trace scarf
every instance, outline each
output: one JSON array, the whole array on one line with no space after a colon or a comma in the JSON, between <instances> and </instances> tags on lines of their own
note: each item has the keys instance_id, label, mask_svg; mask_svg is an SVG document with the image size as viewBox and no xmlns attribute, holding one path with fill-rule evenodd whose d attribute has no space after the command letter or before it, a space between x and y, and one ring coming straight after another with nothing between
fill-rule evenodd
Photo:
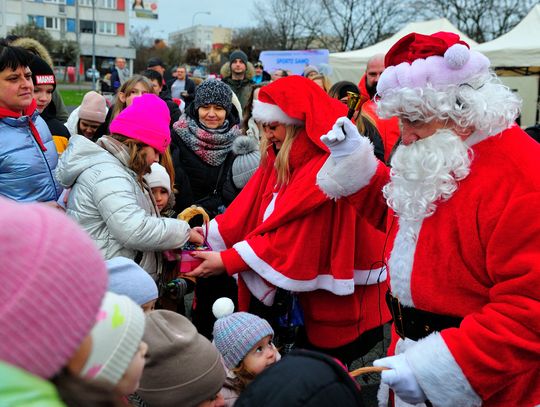
<instances>
[{"instance_id":1,"label":"scarf","mask_svg":"<svg viewBox=\"0 0 540 407\"><path fill-rule=\"evenodd\" d=\"M96 141L97 146L98 145L110 153L116 158L125 166L129 168L130 155L127 146L121 142L107 135L104 135Z\"/></svg>"},{"instance_id":2,"label":"scarf","mask_svg":"<svg viewBox=\"0 0 540 407\"><path fill-rule=\"evenodd\" d=\"M43 152L48 151L44 144L32 118L32 116L36 110L37 105L35 99L33 99L30 105L24 110L22 114L4 108L0 108L0 119L5 118L13 118L17 119L24 116L28 116L28 122L31 132L34 137L40 148Z\"/></svg>"},{"instance_id":3,"label":"scarf","mask_svg":"<svg viewBox=\"0 0 540 407\"><path fill-rule=\"evenodd\" d=\"M186 115L183 115L173 126L175 132L186 145L203 161L209 165L216 167L221 165L225 160L228 154L232 149L232 145L234 140L240 133L238 126L234 125L230 129L227 120L219 129L209 129L198 123L192 118Z\"/></svg>"}]
</instances>

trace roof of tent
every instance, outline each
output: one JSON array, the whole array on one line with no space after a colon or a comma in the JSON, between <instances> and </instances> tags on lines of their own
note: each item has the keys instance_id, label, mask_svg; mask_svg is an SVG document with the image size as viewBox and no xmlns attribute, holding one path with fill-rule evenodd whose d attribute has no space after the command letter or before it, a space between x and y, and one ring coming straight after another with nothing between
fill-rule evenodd
<instances>
[{"instance_id":1,"label":"roof of tent","mask_svg":"<svg viewBox=\"0 0 540 407\"><path fill-rule=\"evenodd\" d=\"M491 41L475 46L474 49L483 53L489 58L493 67L521 67L540 66L540 5L536 5L523 20L507 33Z\"/></svg>"},{"instance_id":2,"label":"roof of tent","mask_svg":"<svg viewBox=\"0 0 540 407\"><path fill-rule=\"evenodd\" d=\"M344 80L348 80L354 83L358 83L365 70L368 59L377 54L385 53L400 39L406 35L413 32L424 34L431 34L440 31L447 31L456 33L465 41L472 46L478 44L460 31L445 18L426 21L410 23L389 38L371 46L358 50L329 54L329 63L332 68L332 72L331 77L334 82Z\"/></svg>"}]
</instances>

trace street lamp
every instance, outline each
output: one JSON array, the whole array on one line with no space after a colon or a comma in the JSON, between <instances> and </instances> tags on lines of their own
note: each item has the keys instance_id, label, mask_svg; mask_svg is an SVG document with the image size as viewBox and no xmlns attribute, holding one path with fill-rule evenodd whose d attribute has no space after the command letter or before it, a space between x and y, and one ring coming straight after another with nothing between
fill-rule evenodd
<instances>
[{"instance_id":1,"label":"street lamp","mask_svg":"<svg viewBox=\"0 0 540 407\"><path fill-rule=\"evenodd\" d=\"M96 27L97 25L95 19L95 4L96 0L92 0L92 18L93 22L92 35L92 90L96 91L96 80L95 76L96 68L95 41L96 31Z\"/></svg>"},{"instance_id":2,"label":"street lamp","mask_svg":"<svg viewBox=\"0 0 540 407\"><path fill-rule=\"evenodd\" d=\"M198 15L202 14L211 15L211 12L209 11L197 11L199 12L195 12L192 17L192 26L194 26L195 17Z\"/></svg>"}]
</instances>

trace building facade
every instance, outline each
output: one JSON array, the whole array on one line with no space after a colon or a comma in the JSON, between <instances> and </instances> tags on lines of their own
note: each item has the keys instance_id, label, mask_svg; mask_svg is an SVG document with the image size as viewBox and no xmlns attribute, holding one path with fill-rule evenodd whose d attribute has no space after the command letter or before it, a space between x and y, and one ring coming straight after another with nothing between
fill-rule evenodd
<instances>
[{"instance_id":1,"label":"building facade","mask_svg":"<svg viewBox=\"0 0 540 407\"><path fill-rule=\"evenodd\" d=\"M213 26L196 25L169 34L169 44L181 41L185 48L198 48L207 54L210 54L215 44L230 44L232 40L232 29L228 28Z\"/></svg>"},{"instance_id":2,"label":"building facade","mask_svg":"<svg viewBox=\"0 0 540 407\"><path fill-rule=\"evenodd\" d=\"M79 42L82 65L88 68L88 61L94 53L96 57L96 68L102 70L104 66L109 66L115 57L122 57L131 62L135 57L135 49L129 46L129 14L126 4L126 0L0 0L0 37L4 37L7 33L17 25L21 25L32 22L48 31L55 40Z\"/></svg>"}]
</instances>

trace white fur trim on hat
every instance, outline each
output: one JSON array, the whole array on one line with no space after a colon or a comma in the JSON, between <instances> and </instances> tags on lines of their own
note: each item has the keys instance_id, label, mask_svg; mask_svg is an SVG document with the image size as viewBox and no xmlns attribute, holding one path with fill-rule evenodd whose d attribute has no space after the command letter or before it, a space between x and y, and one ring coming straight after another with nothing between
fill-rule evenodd
<instances>
[{"instance_id":1,"label":"white fur trim on hat","mask_svg":"<svg viewBox=\"0 0 540 407\"><path fill-rule=\"evenodd\" d=\"M287 125L294 125L301 126L304 124L301 120L293 118L287 115L278 105L267 103L262 102L255 99L253 107L253 116L256 121L262 123L272 123L276 122Z\"/></svg>"},{"instance_id":2,"label":"white fur trim on hat","mask_svg":"<svg viewBox=\"0 0 540 407\"><path fill-rule=\"evenodd\" d=\"M395 66L390 66L385 69L378 82L377 88L377 92L382 98L387 90L395 90L405 88L424 88L430 86L437 88L444 86L465 84L476 76L489 73L489 69L490 63L489 59L479 52L470 50L466 46L459 44L455 44L448 49L443 56L431 56L425 59L416 59L410 64L407 62L403 62Z\"/></svg>"}]
</instances>

